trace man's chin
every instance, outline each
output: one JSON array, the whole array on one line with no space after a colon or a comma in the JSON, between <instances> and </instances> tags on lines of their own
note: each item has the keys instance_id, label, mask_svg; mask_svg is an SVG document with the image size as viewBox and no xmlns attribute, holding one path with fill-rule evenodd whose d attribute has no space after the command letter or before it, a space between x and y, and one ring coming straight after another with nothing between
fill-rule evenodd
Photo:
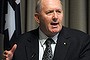
<instances>
[{"instance_id":1,"label":"man's chin","mask_svg":"<svg viewBox=\"0 0 90 60\"><path fill-rule=\"evenodd\" d=\"M59 29L52 29L51 32L53 33L57 33L61 30Z\"/></svg>"}]
</instances>

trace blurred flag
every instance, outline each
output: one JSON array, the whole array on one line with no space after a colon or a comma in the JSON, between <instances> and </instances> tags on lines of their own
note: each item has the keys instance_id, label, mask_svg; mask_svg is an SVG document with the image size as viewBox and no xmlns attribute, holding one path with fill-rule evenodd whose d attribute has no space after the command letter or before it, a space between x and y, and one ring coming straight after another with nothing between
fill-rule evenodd
<instances>
[{"instance_id":1,"label":"blurred flag","mask_svg":"<svg viewBox=\"0 0 90 60\"><path fill-rule=\"evenodd\" d=\"M0 0L0 33L3 34L4 28L4 22L5 24L4 15L4 9L5 3L4 5L4 0Z\"/></svg>"},{"instance_id":2,"label":"blurred flag","mask_svg":"<svg viewBox=\"0 0 90 60\"><path fill-rule=\"evenodd\" d=\"M15 42L15 40L13 40L21 34L21 21L20 17L21 19L20 14L20 0L6 0L7 6L7 8L5 8L7 11L5 15L5 28L4 35L5 39L4 37L5 42L4 40L4 45L5 49L7 49L11 46L9 45Z\"/></svg>"}]
</instances>

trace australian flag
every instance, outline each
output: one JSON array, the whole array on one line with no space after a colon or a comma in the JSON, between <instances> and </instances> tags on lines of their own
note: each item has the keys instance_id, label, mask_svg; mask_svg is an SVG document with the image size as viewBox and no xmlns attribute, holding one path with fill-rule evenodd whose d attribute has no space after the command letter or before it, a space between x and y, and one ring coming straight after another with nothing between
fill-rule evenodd
<instances>
[{"instance_id":1,"label":"australian flag","mask_svg":"<svg viewBox=\"0 0 90 60\"><path fill-rule=\"evenodd\" d=\"M6 6L8 7L3 8L6 10L5 17L5 24L4 37L4 49L8 49L10 46L10 45L14 43L16 38L21 34L21 21L20 8L20 0L6 0L6 4L8 4Z\"/></svg>"}]
</instances>

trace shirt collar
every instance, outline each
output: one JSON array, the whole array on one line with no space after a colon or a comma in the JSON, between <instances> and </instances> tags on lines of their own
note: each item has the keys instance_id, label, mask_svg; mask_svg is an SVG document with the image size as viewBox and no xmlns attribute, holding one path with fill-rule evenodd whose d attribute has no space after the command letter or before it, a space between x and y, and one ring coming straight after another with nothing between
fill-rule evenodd
<instances>
[{"instance_id":1,"label":"shirt collar","mask_svg":"<svg viewBox=\"0 0 90 60\"><path fill-rule=\"evenodd\" d=\"M48 37L39 29L39 39L41 44L43 45L45 43L46 39L50 38ZM50 37L54 40L55 44L57 43L58 35L60 33L57 33L54 37Z\"/></svg>"}]
</instances>

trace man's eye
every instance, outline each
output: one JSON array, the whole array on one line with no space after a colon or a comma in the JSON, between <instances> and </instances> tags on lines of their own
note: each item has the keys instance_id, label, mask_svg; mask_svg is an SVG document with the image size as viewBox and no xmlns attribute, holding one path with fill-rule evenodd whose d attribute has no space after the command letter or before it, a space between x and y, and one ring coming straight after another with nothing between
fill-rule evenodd
<instances>
[{"instance_id":1,"label":"man's eye","mask_svg":"<svg viewBox=\"0 0 90 60\"><path fill-rule=\"evenodd\" d=\"M53 13L53 11L49 11L45 14L49 14Z\"/></svg>"},{"instance_id":2,"label":"man's eye","mask_svg":"<svg viewBox=\"0 0 90 60\"><path fill-rule=\"evenodd\" d=\"M56 11L57 13L61 13L61 11Z\"/></svg>"}]
</instances>

